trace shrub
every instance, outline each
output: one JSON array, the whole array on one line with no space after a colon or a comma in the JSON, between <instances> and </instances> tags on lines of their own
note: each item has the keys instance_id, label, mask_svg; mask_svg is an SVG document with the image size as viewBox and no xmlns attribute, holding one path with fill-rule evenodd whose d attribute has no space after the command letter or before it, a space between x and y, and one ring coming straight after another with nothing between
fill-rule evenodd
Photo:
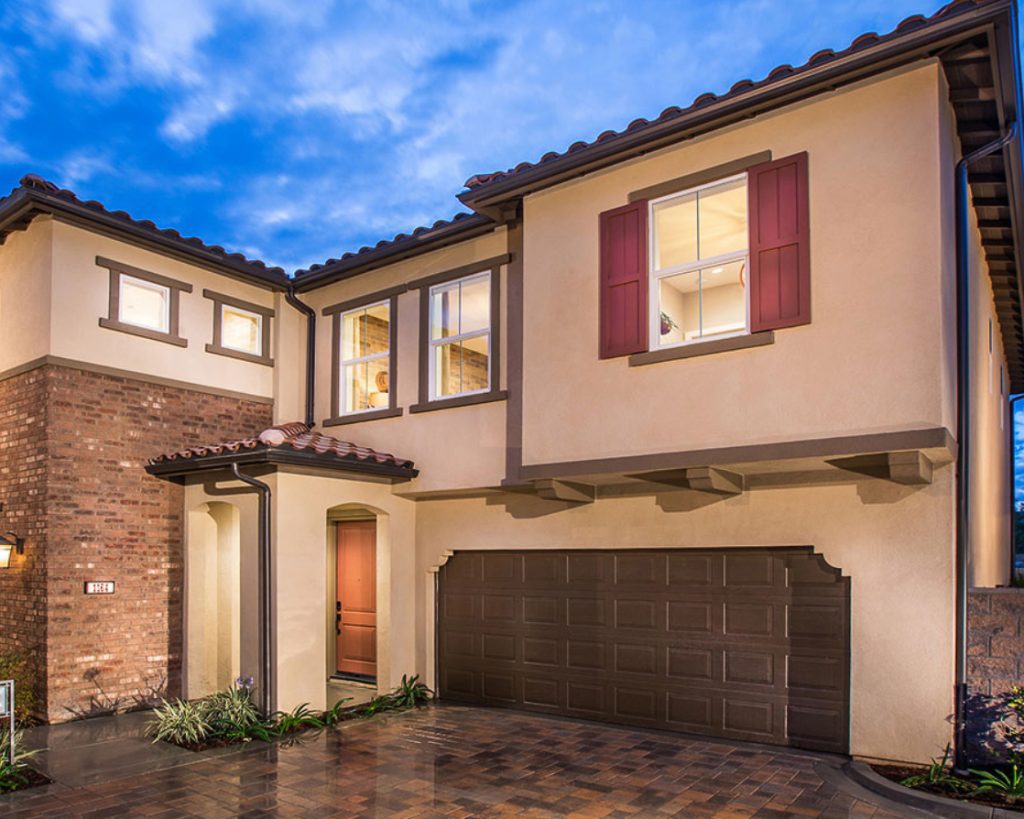
<instances>
[{"instance_id":1,"label":"shrub","mask_svg":"<svg viewBox=\"0 0 1024 819\"><path fill-rule=\"evenodd\" d=\"M434 692L424 683L419 680L419 674L410 678L403 674L402 681L391 695L395 708L406 708L424 705L433 698Z\"/></svg>"},{"instance_id":2,"label":"shrub","mask_svg":"<svg viewBox=\"0 0 1024 819\"><path fill-rule=\"evenodd\" d=\"M994 792L1001 793L1008 804L1013 805L1024 796L1024 773L1015 763L1009 771L997 770L991 771L971 770L971 772L978 780L977 792Z\"/></svg>"},{"instance_id":3,"label":"shrub","mask_svg":"<svg viewBox=\"0 0 1024 819\"><path fill-rule=\"evenodd\" d=\"M21 652L12 652L0 653L0 680L13 680L15 684L15 715L17 723L24 723L29 721L34 711L36 704L35 686L36 678L34 663L28 654Z\"/></svg>"},{"instance_id":4,"label":"shrub","mask_svg":"<svg viewBox=\"0 0 1024 819\"><path fill-rule=\"evenodd\" d=\"M310 710L307 703L303 703L290 712L278 711L271 716L271 726L274 733L282 735L306 728L323 729L326 725L326 714L318 715Z\"/></svg>"},{"instance_id":5,"label":"shrub","mask_svg":"<svg viewBox=\"0 0 1024 819\"><path fill-rule=\"evenodd\" d=\"M207 740L211 732L211 727L207 719L207 709L202 700L193 702L180 700L166 701L154 710L154 719L150 725L155 741L163 740L178 745L201 745Z\"/></svg>"},{"instance_id":6,"label":"shrub","mask_svg":"<svg viewBox=\"0 0 1024 819\"><path fill-rule=\"evenodd\" d=\"M0 793L11 791L28 784L29 780L26 774L27 766L24 762L36 753L36 751L21 751L22 737L22 731L15 731L14 759L8 759L10 736L9 731L0 731Z\"/></svg>"}]
</instances>

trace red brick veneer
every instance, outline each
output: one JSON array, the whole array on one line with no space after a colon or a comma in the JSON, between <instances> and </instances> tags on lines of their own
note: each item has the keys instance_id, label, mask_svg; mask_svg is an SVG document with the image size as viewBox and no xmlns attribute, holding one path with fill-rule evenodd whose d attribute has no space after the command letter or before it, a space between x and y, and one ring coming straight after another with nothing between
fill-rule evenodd
<instances>
[{"instance_id":1,"label":"red brick veneer","mask_svg":"<svg viewBox=\"0 0 1024 819\"><path fill-rule=\"evenodd\" d=\"M188 446L251 435L272 424L272 407L268 404L50 365L0 383L0 402L5 391L19 396L31 383L37 391L24 402L40 411L43 420L31 428L30 444L4 447L7 414L0 409L0 498L27 495L6 473L31 475L45 487L45 503L18 501L26 509L19 525L29 536L29 563L0 581L29 587L35 592L5 609L0 601L0 617L13 628L13 638L0 633L0 645L45 641L45 717L54 722L117 703L122 708L158 689L176 695L180 692L183 588L183 499L181 487L147 476L142 467L154 455ZM85 596L82 588L85 580L114 580L118 588L113 596ZM21 627L26 615L45 610L45 623L31 628ZM45 438L45 455L40 457L39 438Z\"/></svg>"}]
</instances>

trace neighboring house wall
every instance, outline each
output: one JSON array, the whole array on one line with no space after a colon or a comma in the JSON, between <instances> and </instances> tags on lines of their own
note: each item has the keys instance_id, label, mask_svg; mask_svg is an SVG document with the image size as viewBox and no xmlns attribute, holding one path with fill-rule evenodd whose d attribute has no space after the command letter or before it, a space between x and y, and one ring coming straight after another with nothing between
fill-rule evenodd
<instances>
[{"instance_id":1,"label":"neighboring house wall","mask_svg":"<svg viewBox=\"0 0 1024 819\"><path fill-rule=\"evenodd\" d=\"M924 427L953 426L940 388L944 362L939 344L942 317L940 211L938 64L932 63L814 99L525 198L524 464L542 464ZM767 150L777 159L807 150L809 158L812 317L810 325L776 331L772 346L630 368L624 358L598 360L598 213L626 204L631 192Z\"/></svg>"},{"instance_id":2,"label":"neighboring house wall","mask_svg":"<svg viewBox=\"0 0 1024 819\"><path fill-rule=\"evenodd\" d=\"M498 486L505 476L505 401L501 401L473 406L441 409L423 413L409 413L409 408L419 402L420 311L419 290L411 290L398 296L397 402L405 413L396 417L325 427L329 434L386 452L393 452L415 460L421 476L400 488L401 492L417 493ZM331 317L321 315L322 308L344 302L508 253L506 230L498 229L494 233L470 240L307 293L301 298L317 310L317 342L316 423L331 417L332 357ZM498 387L507 387L507 323L505 319L507 300L507 266L501 269L501 330L494 342L500 344Z\"/></svg>"},{"instance_id":3,"label":"neighboring house wall","mask_svg":"<svg viewBox=\"0 0 1024 819\"><path fill-rule=\"evenodd\" d=\"M0 349L0 376L18 366L48 354L52 319L50 306L51 294L52 243L55 224L49 217L39 217L24 231L15 232L8 236L0 248L0 322L4 334Z\"/></svg>"}]
</instances>

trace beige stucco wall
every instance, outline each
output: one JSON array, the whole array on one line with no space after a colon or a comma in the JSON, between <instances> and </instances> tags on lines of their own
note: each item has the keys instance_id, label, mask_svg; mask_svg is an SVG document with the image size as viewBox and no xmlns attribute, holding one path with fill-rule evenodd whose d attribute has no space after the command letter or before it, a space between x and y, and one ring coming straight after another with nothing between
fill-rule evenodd
<instances>
[{"instance_id":1,"label":"beige stucco wall","mask_svg":"<svg viewBox=\"0 0 1024 819\"><path fill-rule=\"evenodd\" d=\"M933 63L844 89L525 198L525 309L524 464L546 463L942 425L952 420L939 388L944 361L937 343L942 317L940 207L938 64ZM598 213L625 204L630 192L768 149L776 159L805 150L809 155L812 324L776 332L775 345L630 369L625 358L598 360Z\"/></svg>"},{"instance_id":2,"label":"beige stucco wall","mask_svg":"<svg viewBox=\"0 0 1024 819\"><path fill-rule=\"evenodd\" d=\"M0 344L0 373L47 355L51 325L50 298L54 222L49 217L33 220L27 230L11 233L0 248L0 327L3 333L3 340Z\"/></svg>"},{"instance_id":3,"label":"beige stucco wall","mask_svg":"<svg viewBox=\"0 0 1024 819\"><path fill-rule=\"evenodd\" d=\"M406 411L401 417L362 422L327 428L330 433L347 440L415 460L422 477L405 486L403 491L420 492L498 486L505 474L505 403L501 402L412 414L407 409L418 402L419 320L419 291L401 293L398 304L397 400ZM331 318L318 315L324 307L415 281L422 278L507 253L506 230L500 230L307 293L302 298L318 311L316 415L318 423L331 415ZM507 359L507 336L503 328L498 341L501 346L499 384L506 387ZM502 313L505 313L507 272L503 266L501 273Z\"/></svg>"},{"instance_id":4,"label":"beige stucco wall","mask_svg":"<svg viewBox=\"0 0 1024 819\"><path fill-rule=\"evenodd\" d=\"M521 496L419 502L417 509L417 666L434 682L434 579L429 569L443 562L445 550L482 549L733 547L811 545L852 580L851 750L856 755L924 761L940 753L948 740L953 674L953 614L952 467L938 469L932 486L908 487L867 479L838 484L758 489L724 500L686 491L670 491L655 496L610 498L577 507Z\"/></svg>"},{"instance_id":5,"label":"beige stucco wall","mask_svg":"<svg viewBox=\"0 0 1024 819\"><path fill-rule=\"evenodd\" d=\"M212 342L214 303L202 295L205 288L277 310L279 316L282 311L275 293L144 249L64 223L53 223L51 330L48 354L85 363L122 369L137 373L264 397L273 397L273 368L205 352L205 345ZM180 295L180 335L189 341L185 348L100 327L99 318L108 316L109 270L96 264L97 255L192 284L194 292Z\"/></svg>"}]
</instances>

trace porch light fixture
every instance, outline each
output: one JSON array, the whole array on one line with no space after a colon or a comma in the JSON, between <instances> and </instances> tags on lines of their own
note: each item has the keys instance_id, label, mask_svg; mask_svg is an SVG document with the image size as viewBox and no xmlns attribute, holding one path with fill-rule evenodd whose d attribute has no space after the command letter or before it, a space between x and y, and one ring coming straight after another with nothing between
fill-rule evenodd
<instances>
[{"instance_id":1,"label":"porch light fixture","mask_svg":"<svg viewBox=\"0 0 1024 819\"><path fill-rule=\"evenodd\" d=\"M10 567L11 557L12 553L16 553L19 555L24 555L24 538L18 536L12 532L8 532L0 536L0 569L6 569Z\"/></svg>"}]
</instances>

